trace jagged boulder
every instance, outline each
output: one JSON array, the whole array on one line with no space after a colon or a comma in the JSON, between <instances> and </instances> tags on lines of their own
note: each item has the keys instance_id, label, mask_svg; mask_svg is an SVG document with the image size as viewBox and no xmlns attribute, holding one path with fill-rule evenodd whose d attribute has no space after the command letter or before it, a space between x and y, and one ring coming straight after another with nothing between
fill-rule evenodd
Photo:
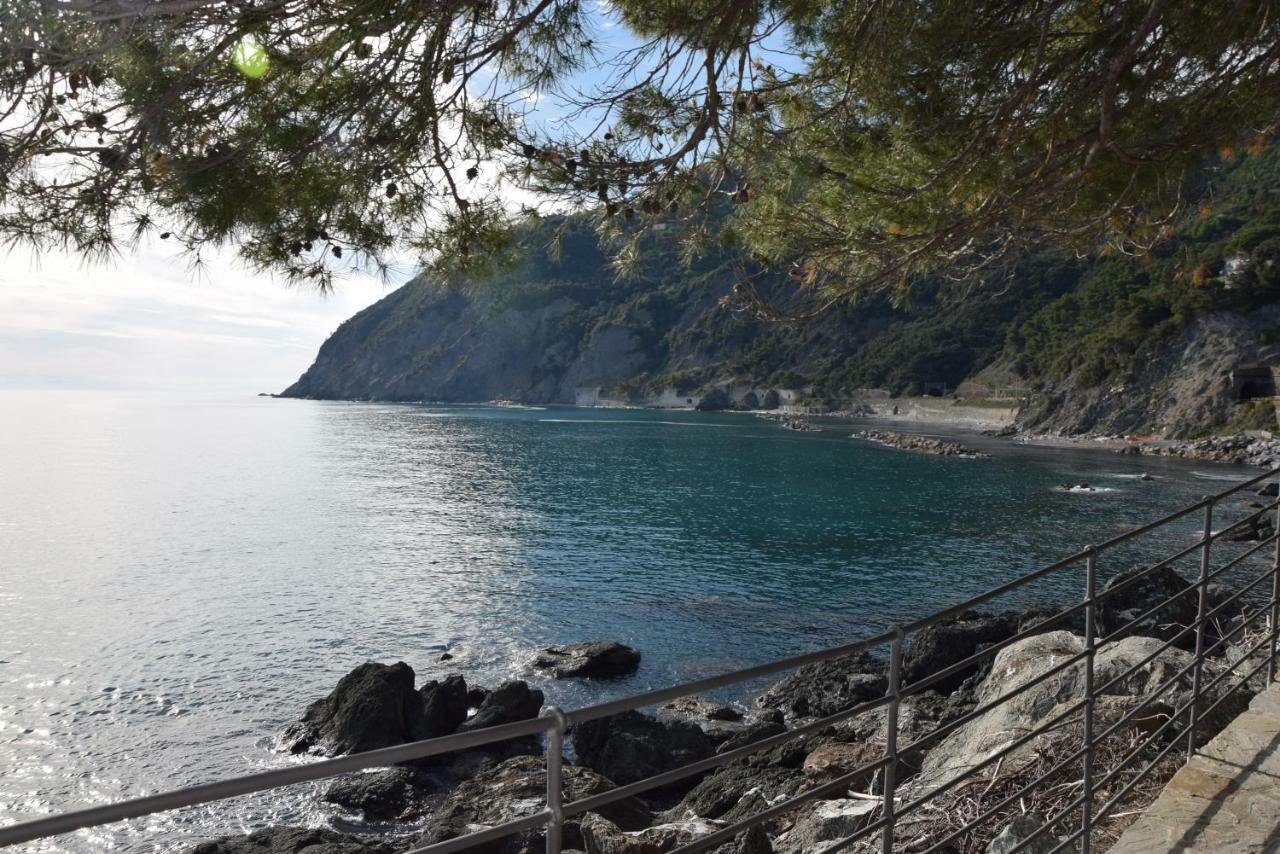
<instances>
[{"instance_id":1,"label":"jagged boulder","mask_svg":"<svg viewBox=\"0 0 1280 854\"><path fill-rule=\"evenodd\" d=\"M614 678L632 674L636 671L641 660L641 655L636 649L615 641L589 641L548 647L535 658L534 667L548 672L556 678Z\"/></svg>"},{"instance_id":2,"label":"jagged boulder","mask_svg":"<svg viewBox=\"0 0 1280 854\"><path fill-rule=\"evenodd\" d=\"M1103 585L1098 604L1098 615L1101 623L1100 633L1106 635L1118 632L1127 624L1168 598L1181 594L1165 607L1125 629L1122 636L1137 635L1170 640L1181 630L1195 621L1198 610L1198 593L1192 589L1192 585L1171 567L1165 566L1136 581L1132 579L1147 571L1147 567L1137 567L1112 577ZM1195 632L1186 632L1177 645L1181 649L1193 650L1195 645Z\"/></svg>"},{"instance_id":3,"label":"jagged boulder","mask_svg":"<svg viewBox=\"0 0 1280 854\"><path fill-rule=\"evenodd\" d=\"M1026 854L1048 854L1057 850L1062 841L1051 831L1046 831L1035 836L1045 824L1045 817L1037 813L1022 813L1011 819L991 841L987 849L987 854L1010 854L1015 851L1020 851Z\"/></svg>"},{"instance_id":4,"label":"jagged boulder","mask_svg":"<svg viewBox=\"0 0 1280 854\"><path fill-rule=\"evenodd\" d=\"M405 767L395 767L376 771L351 775L339 779L330 784L322 796L323 800L360 814L369 820L389 820L400 816L423 795L435 788L425 777L413 769Z\"/></svg>"},{"instance_id":5,"label":"jagged boulder","mask_svg":"<svg viewBox=\"0 0 1280 854\"><path fill-rule=\"evenodd\" d=\"M290 827L268 827L246 835L230 836L199 844L189 849L187 854L393 854L398 848L390 843L336 832L332 830Z\"/></svg>"},{"instance_id":6,"label":"jagged boulder","mask_svg":"<svg viewBox=\"0 0 1280 854\"><path fill-rule=\"evenodd\" d=\"M661 824L633 832L623 831L613 823L598 815L586 814L581 823L581 833L586 854L660 854L688 844L719 829L723 824L693 817Z\"/></svg>"},{"instance_id":7,"label":"jagged boulder","mask_svg":"<svg viewBox=\"0 0 1280 854\"><path fill-rule=\"evenodd\" d=\"M710 756L715 752L715 743L700 727L688 721L655 718L635 711L628 711L609 717L577 724L572 731L572 741L577 760L622 786ZM693 786L697 778L674 787Z\"/></svg>"},{"instance_id":8,"label":"jagged boulder","mask_svg":"<svg viewBox=\"0 0 1280 854\"><path fill-rule=\"evenodd\" d=\"M969 612L959 617L928 626L913 635L903 655L902 675L905 686L917 682L973 655L985 646L1003 641L1018 633L1018 615ZM934 690L945 693L958 687L967 679L990 665L990 659L984 659L931 685Z\"/></svg>"},{"instance_id":9,"label":"jagged boulder","mask_svg":"<svg viewBox=\"0 0 1280 854\"><path fill-rule=\"evenodd\" d=\"M281 740L289 752L337 755L368 751L428 738L428 730L421 697L414 689L415 672L404 661L389 665L367 661L342 678L329 696L314 703L305 711L303 719L287 728Z\"/></svg>"},{"instance_id":10,"label":"jagged boulder","mask_svg":"<svg viewBox=\"0 0 1280 854\"><path fill-rule=\"evenodd\" d=\"M537 757L516 757L489 768L457 787L434 814L413 847L433 844L530 815L545 807L546 777L544 759ZM588 797L615 788L612 782L586 768L566 764L563 770L564 798L566 802ZM652 816L645 804L634 798L628 798L601 808L601 813L618 827L635 830L647 827L652 821ZM513 854L541 850L544 838L542 830L535 830L467 850L492 854ZM565 828L565 848L582 847L578 821L569 820Z\"/></svg>"},{"instance_id":11,"label":"jagged boulder","mask_svg":"<svg viewBox=\"0 0 1280 854\"><path fill-rule=\"evenodd\" d=\"M543 692L536 689L530 689L527 683L522 680L511 680L501 684L498 688L488 693L474 715L467 719L458 727L458 731L463 732L534 718L540 713L544 700Z\"/></svg>"},{"instance_id":12,"label":"jagged boulder","mask_svg":"<svg viewBox=\"0 0 1280 854\"><path fill-rule=\"evenodd\" d=\"M924 787L938 784L971 767L1023 737L1083 696L1084 664L1078 661L956 729L928 752L913 786ZM1175 708L1187 701L1191 685L1190 672L1179 674L1191 662L1190 654L1174 648L1155 654L1162 644L1158 639L1132 636L1105 645L1096 653L1094 683L1101 697L1147 697L1167 681L1174 680L1172 687L1161 695L1161 701ZM998 652L991 672L978 687L976 697L979 704L987 704L1047 673L1084 648L1084 639L1063 631L1030 636ZM1219 712L1201 720L1202 733L1211 734L1234 714L1232 703L1224 702ZM1003 767L1010 772L1026 761L1035 761L1036 738L1006 759ZM1136 671L1108 687L1109 683L1136 666ZM1170 727L1169 736L1174 738L1179 726ZM1155 658L1139 667L1140 662L1153 654Z\"/></svg>"},{"instance_id":13,"label":"jagged boulder","mask_svg":"<svg viewBox=\"0 0 1280 854\"><path fill-rule=\"evenodd\" d=\"M669 821L692 815L708 819L723 819L751 793L758 791L769 803L783 797L793 796L809 786L810 781L801 770L793 768L762 767L756 768L732 765L717 769L698 783L677 805L663 815Z\"/></svg>"},{"instance_id":14,"label":"jagged boulder","mask_svg":"<svg viewBox=\"0 0 1280 854\"><path fill-rule=\"evenodd\" d=\"M869 824L879 807L878 801L859 799L816 800L802 807L791 829L774 841L773 849L781 854L810 854L828 847L831 843L849 836Z\"/></svg>"},{"instance_id":15,"label":"jagged boulder","mask_svg":"<svg viewBox=\"0 0 1280 854\"><path fill-rule=\"evenodd\" d=\"M716 749L717 753L722 753L742 747L785 732L786 728L783 712L776 709L764 709L745 722L735 731L729 734L718 745Z\"/></svg>"},{"instance_id":16,"label":"jagged boulder","mask_svg":"<svg viewBox=\"0 0 1280 854\"><path fill-rule=\"evenodd\" d=\"M423 685L419 690L423 702L424 712L429 737L436 737L454 733L466 719L469 705L468 700L468 688L464 677L455 673L442 681L434 680Z\"/></svg>"},{"instance_id":17,"label":"jagged boulder","mask_svg":"<svg viewBox=\"0 0 1280 854\"><path fill-rule=\"evenodd\" d=\"M788 715L799 718L827 716L855 705L884 695L887 685L884 674L884 664L865 653L803 665L795 673L776 684L755 701L762 708L778 708Z\"/></svg>"}]
</instances>

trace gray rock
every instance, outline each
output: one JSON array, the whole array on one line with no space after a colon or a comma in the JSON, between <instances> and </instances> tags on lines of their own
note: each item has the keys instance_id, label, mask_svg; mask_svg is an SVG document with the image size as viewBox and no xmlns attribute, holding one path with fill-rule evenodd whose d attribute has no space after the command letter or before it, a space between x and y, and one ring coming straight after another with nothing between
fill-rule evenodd
<instances>
[{"instance_id":1,"label":"gray rock","mask_svg":"<svg viewBox=\"0 0 1280 854\"><path fill-rule=\"evenodd\" d=\"M660 854L688 844L719 829L722 825L693 817L687 819L665 823L634 832L626 832L600 816L587 814L581 822L581 832L586 854Z\"/></svg>"},{"instance_id":2,"label":"gray rock","mask_svg":"<svg viewBox=\"0 0 1280 854\"><path fill-rule=\"evenodd\" d=\"M1079 661L957 728L928 752L913 787L934 786L971 767L1034 730L1065 706L1083 697L1084 663ZM991 672L979 685L975 699L984 705L1038 678L1084 648L1083 639L1067 632L1053 632L1026 638L998 652ZM1110 687L1103 694L1119 697L1145 697L1175 676L1192 661L1189 653L1170 648ZM1100 689L1158 650L1161 640L1133 636L1100 647L1095 658L1095 684ZM1161 698L1174 708L1187 701L1192 680L1189 673L1179 676ZM1006 758L1004 768L1010 772L1026 761L1035 761L1036 738ZM1201 721L1204 734L1211 734L1236 712L1231 702L1223 702L1221 711ZM1170 726L1170 738L1176 735L1179 725Z\"/></svg>"},{"instance_id":3,"label":"gray rock","mask_svg":"<svg viewBox=\"0 0 1280 854\"><path fill-rule=\"evenodd\" d=\"M627 784L711 756L715 747L713 740L696 725L686 721L654 718L632 710L613 716L580 724L573 728L572 741L577 760L621 785ZM695 784L698 778L694 777L675 785L671 788L686 788Z\"/></svg>"},{"instance_id":4,"label":"gray rock","mask_svg":"<svg viewBox=\"0 0 1280 854\"><path fill-rule=\"evenodd\" d=\"M414 671L404 662L388 665L368 661L343 677L329 696L312 704L299 722L287 728L281 740L290 752L335 755L362 752L401 744L429 737L421 697L414 689Z\"/></svg>"},{"instance_id":5,"label":"gray rock","mask_svg":"<svg viewBox=\"0 0 1280 854\"><path fill-rule=\"evenodd\" d=\"M556 678L610 678L628 675L635 672L641 660L641 654L632 647L613 641L590 641L549 647L539 654L535 661L535 668L548 671Z\"/></svg>"},{"instance_id":6,"label":"gray rock","mask_svg":"<svg viewBox=\"0 0 1280 854\"><path fill-rule=\"evenodd\" d=\"M1017 847L1023 844L1045 825L1045 817L1035 813L1025 813L1014 817L987 846L987 854L1009 854L1017 849L1026 854L1047 854L1055 849L1061 843L1051 830L1043 833L1021 849Z\"/></svg>"},{"instance_id":7,"label":"gray rock","mask_svg":"<svg viewBox=\"0 0 1280 854\"><path fill-rule=\"evenodd\" d=\"M198 844L188 850L188 854L392 854L397 849L389 843L340 833L331 830L290 827L270 827L245 835L224 837L216 840Z\"/></svg>"},{"instance_id":8,"label":"gray rock","mask_svg":"<svg viewBox=\"0 0 1280 854\"><path fill-rule=\"evenodd\" d=\"M817 800L803 807L790 830L774 841L773 849L781 854L810 854L852 834L866 826L879 808L879 802L875 800L853 799Z\"/></svg>"},{"instance_id":9,"label":"gray rock","mask_svg":"<svg viewBox=\"0 0 1280 854\"><path fill-rule=\"evenodd\" d=\"M761 825L755 825L740 834L735 838L735 854L773 854L773 848L771 839Z\"/></svg>"},{"instance_id":10,"label":"gray rock","mask_svg":"<svg viewBox=\"0 0 1280 854\"><path fill-rule=\"evenodd\" d=\"M861 654L804 665L793 674L775 685L756 701L759 707L781 709L787 714L798 718L827 716L855 705L884 695L887 683L884 674L884 664L865 654Z\"/></svg>"}]
</instances>

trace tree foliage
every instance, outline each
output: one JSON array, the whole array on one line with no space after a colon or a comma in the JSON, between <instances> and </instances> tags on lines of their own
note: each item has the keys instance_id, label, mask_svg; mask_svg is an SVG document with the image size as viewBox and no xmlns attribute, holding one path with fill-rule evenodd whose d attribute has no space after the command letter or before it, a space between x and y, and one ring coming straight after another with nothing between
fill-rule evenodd
<instances>
[{"instance_id":1,"label":"tree foliage","mask_svg":"<svg viewBox=\"0 0 1280 854\"><path fill-rule=\"evenodd\" d=\"M379 264L408 250L434 267L485 267L503 259L518 220L535 210L590 211L620 267L627 268L653 225L680 226L689 258L716 244L744 247L754 264L741 270L734 301L774 317L805 314L866 289L890 290L900 300L930 271L968 282L992 280L1020 250L1048 242L1146 255L1173 235L1188 177L1208 154L1266 144L1280 109L1280 10L1272 0L1202 3L1171 0L621 0L606 5L580 0L340 0L325 4L295 0L11 0L0 13L0 230L6 241L97 254L154 230L197 254L207 245L233 244L253 264L327 287L335 270L357 263ZM231 61L246 45L259 46L270 66L258 77ZM598 37L610 16L629 36L605 50Z\"/></svg>"}]
</instances>

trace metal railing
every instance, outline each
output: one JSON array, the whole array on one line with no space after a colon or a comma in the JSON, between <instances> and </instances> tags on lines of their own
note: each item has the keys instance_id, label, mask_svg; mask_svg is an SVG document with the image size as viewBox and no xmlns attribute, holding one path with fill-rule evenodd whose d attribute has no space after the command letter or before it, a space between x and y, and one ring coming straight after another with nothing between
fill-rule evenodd
<instances>
[{"instance_id":1,"label":"metal railing","mask_svg":"<svg viewBox=\"0 0 1280 854\"><path fill-rule=\"evenodd\" d=\"M544 829L548 854L559 853L568 819L683 780L875 710L885 709L884 751L880 757L677 848L673 854L693 854L731 841L740 833L818 799L847 792L851 784L880 774L879 809L855 833L826 845L821 854L832 854L858 844L862 849L892 852L904 818L1078 716L1083 731L1079 748L965 824L936 840L924 853L942 851L1077 762L1081 764L1080 792L1012 851L1023 850L1045 833L1059 834L1068 819L1076 828L1051 849L1089 852L1094 828L1160 763L1181 745L1189 758L1198 740L1197 725L1267 668L1266 681L1276 681L1280 609L1280 500L1271 501L1215 532L1213 516L1223 501L1280 473L1275 468L1150 523L1128 531L936 613L855 642L570 711L550 706L538 718L189 787L0 828L0 848L87 828L371 768L412 761L545 733L546 800L544 808L518 819L405 853L447 854L523 832ZM806 665L867 652L888 646L887 691L880 697L651 777L570 802L563 800L564 737L571 727L680 698L752 682ZM1083 567L1083 599L910 684L903 684L903 653L911 636L1038 582ZM1027 637L1070 625L1083 613L1084 648L1005 693L947 721L906 744L900 744L899 710L904 700L970 671ZM1084 667L1081 696L1066 708L954 776L919 792L900 784L903 754L935 744L980 716L1072 668ZM1196 616L1146 656L1099 687L1094 661L1100 651L1185 597L1196 597ZM1135 539L1167 529L1202 512L1202 530L1195 542L1099 591L1099 560ZM1100 636L1099 608L1105 601L1190 556L1199 558L1196 581ZM1194 634L1193 660L1159 685L1146 687L1137 703L1096 733L1095 701ZM1191 695L1110 769L1095 768L1096 747L1150 710L1189 675ZM1271 547L1267 570L1214 603L1210 586ZM1212 567L1213 546L1241 530L1257 531L1257 540L1216 569ZM1212 658L1249 634L1261 617L1264 631L1237 660L1224 663ZM1139 759L1158 747L1153 757L1099 806L1094 801ZM1233 605L1239 609L1239 622L1210 641L1209 628L1233 617ZM1251 613L1243 606L1269 579L1270 591ZM1268 534L1259 524L1274 512L1276 521ZM1206 662L1221 672L1205 682ZM1217 687L1233 676L1239 679L1220 692Z\"/></svg>"}]
</instances>

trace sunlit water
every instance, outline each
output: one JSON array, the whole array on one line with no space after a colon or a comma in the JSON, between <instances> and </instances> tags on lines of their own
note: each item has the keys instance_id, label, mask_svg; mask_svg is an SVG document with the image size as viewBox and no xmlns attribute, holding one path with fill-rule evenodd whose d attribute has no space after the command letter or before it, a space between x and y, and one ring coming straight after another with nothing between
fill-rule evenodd
<instances>
[{"instance_id":1,"label":"sunlit water","mask_svg":"<svg viewBox=\"0 0 1280 854\"><path fill-rule=\"evenodd\" d=\"M0 824L281 765L292 760L272 751L272 739L303 707L363 660L408 661L423 679L456 670L485 685L523 673L532 650L555 641L616 637L641 649L645 658L637 676L613 683L541 683L551 701L570 707L843 641L937 609L1223 487L1244 470L1073 450L1034 449L968 436L995 456L990 460L947 459L894 451L850 439L851 427L801 434L743 415L326 403L264 399L210 400L81 393L6 393L0 401ZM162 850L271 823L333 821L310 785L77 834L29 850ZM1074 600L1080 593L1073 579L1028 595ZM1081 480L1111 490L1079 494L1059 488Z\"/></svg>"}]
</instances>

